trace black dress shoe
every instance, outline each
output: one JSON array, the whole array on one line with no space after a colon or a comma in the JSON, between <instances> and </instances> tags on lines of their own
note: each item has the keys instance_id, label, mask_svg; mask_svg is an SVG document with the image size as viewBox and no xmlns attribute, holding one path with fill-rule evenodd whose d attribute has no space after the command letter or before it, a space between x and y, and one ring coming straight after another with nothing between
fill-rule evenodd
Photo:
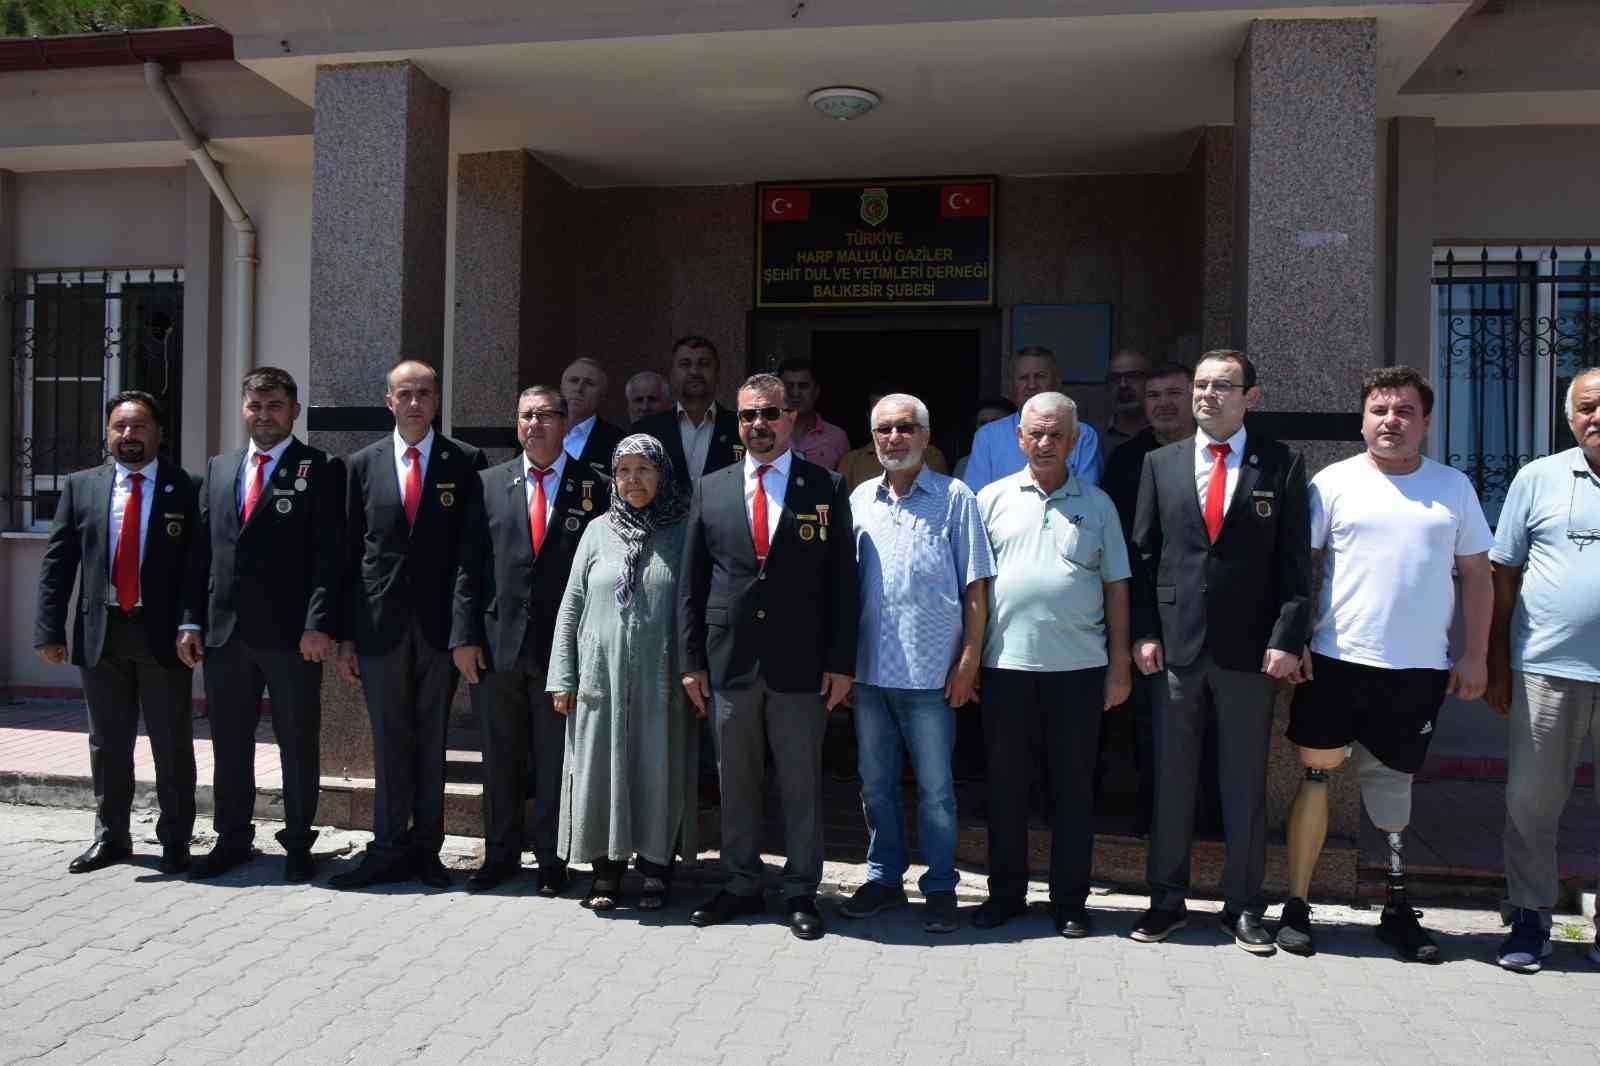
<instances>
[{"instance_id":1,"label":"black dress shoe","mask_svg":"<svg viewBox=\"0 0 1600 1066\"><path fill-rule=\"evenodd\" d=\"M720 891L690 914L690 923L698 927L706 927L722 924L736 917L765 913L765 901L761 895L741 896L724 891Z\"/></svg>"},{"instance_id":2,"label":"black dress shoe","mask_svg":"<svg viewBox=\"0 0 1600 1066\"><path fill-rule=\"evenodd\" d=\"M979 929L990 929L999 927L1013 918L1023 915L1027 909L1026 902L1022 900L1006 900L990 898L976 908L973 915L972 924Z\"/></svg>"},{"instance_id":3,"label":"black dress shoe","mask_svg":"<svg viewBox=\"0 0 1600 1066\"><path fill-rule=\"evenodd\" d=\"M124 860L131 856L132 850L129 845L103 841L97 841L69 863L69 872L75 874L91 872Z\"/></svg>"},{"instance_id":4,"label":"black dress shoe","mask_svg":"<svg viewBox=\"0 0 1600 1066\"><path fill-rule=\"evenodd\" d=\"M284 878L287 883L296 884L309 882L315 877L316 861L309 848L297 848L286 853L284 869Z\"/></svg>"},{"instance_id":5,"label":"black dress shoe","mask_svg":"<svg viewBox=\"0 0 1600 1066\"><path fill-rule=\"evenodd\" d=\"M190 880L204 880L214 878L250 861L253 856L250 846L240 847L217 847L194 863L189 873Z\"/></svg>"},{"instance_id":6,"label":"black dress shoe","mask_svg":"<svg viewBox=\"0 0 1600 1066\"><path fill-rule=\"evenodd\" d=\"M451 888L453 882L450 874L436 855L417 856L413 863L415 876L420 882L429 887L441 889Z\"/></svg>"},{"instance_id":7,"label":"black dress shoe","mask_svg":"<svg viewBox=\"0 0 1600 1066\"><path fill-rule=\"evenodd\" d=\"M521 871L520 862L498 863L485 862L480 868L472 873L467 880L466 887L469 892L477 892L492 888L519 875Z\"/></svg>"},{"instance_id":8,"label":"black dress shoe","mask_svg":"<svg viewBox=\"0 0 1600 1066\"><path fill-rule=\"evenodd\" d=\"M376 885L401 882L411 879L412 871L410 863L405 861L387 861L378 859L368 853L357 867L338 874L329 879L329 886L343 890L358 889Z\"/></svg>"},{"instance_id":9,"label":"black dress shoe","mask_svg":"<svg viewBox=\"0 0 1600 1066\"><path fill-rule=\"evenodd\" d=\"M1084 906L1057 905L1053 908L1055 925L1058 934L1067 938L1082 938L1090 936L1092 932L1092 922L1088 912Z\"/></svg>"},{"instance_id":10,"label":"black dress shoe","mask_svg":"<svg viewBox=\"0 0 1600 1066\"><path fill-rule=\"evenodd\" d=\"M164 848L158 867L161 873L170 874L184 872L190 869L192 865L192 860L189 846L180 847Z\"/></svg>"},{"instance_id":11,"label":"black dress shoe","mask_svg":"<svg viewBox=\"0 0 1600 1066\"><path fill-rule=\"evenodd\" d=\"M1275 955L1277 948L1275 939L1263 926L1260 916L1245 912L1237 914L1224 910L1220 916L1220 921L1225 931L1233 936L1237 946L1250 953L1263 956Z\"/></svg>"},{"instance_id":12,"label":"black dress shoe","mask_svg":"<svg viewBox=\"0 0 1600 1066\"><path fill-rule=\"evenodd\" d=\"M825 928L823 919L817 908L814 897L790 897L785 903L785 909L789 926L793 935L801 940L816 940L823 936Z\"/></svg>"},{"instance_id":13,"label":"black dress shoe","mask_svg":"<svg viewBox=\"0 0 1600 1066\"><path fill-rule=\"evenodd\" d=\"M537 872L537 892L541 897L550 898L558 897L566 891L569 885L568 869L563 865L547 867L541 865Z\"/></svg>"},{"instance_id":14,"label":"black dress shoe","mask_svg":"<svg viewBox=\"0 0 1600 1066\"><path fill-rule=\"evenodd\" d=\"M1152 907L1140 917L1129 935L1134 941L1144 943L1155 943L1164 941L1171 933L1187 925L1187 912L1185 908L1165 909Z\"/></svg>"}]
</instances>

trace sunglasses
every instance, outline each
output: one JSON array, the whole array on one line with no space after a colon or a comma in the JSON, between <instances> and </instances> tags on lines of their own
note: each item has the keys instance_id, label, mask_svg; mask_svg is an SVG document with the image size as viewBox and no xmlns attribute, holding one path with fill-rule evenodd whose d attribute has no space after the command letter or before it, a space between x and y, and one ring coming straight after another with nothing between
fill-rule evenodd
<instances>
[{"instance_id":1,"label":"sunglasses","mask_svg":"<svg viewBox=\"0 0 1600 1066\"><path fill-rule=\"evenodd\" d=\"M886 438L897 432L903 436L912 436L922 427L914 422L901 422L892 424L881 424L873 427L873 432L878 436Z\"/></svg>"},{"instance_id":2,"label":"sunglasses","mask_svg":"<svg viewBox=\"0 0 1600 1066\"><path fill-rule=\"evenodd\" d=\"M745 424L754 424L758 419L770 422L777 421L788 408L782 408L778 406L762 406L764 407L740 409L737 413L739 420Z\"/></svg>"}]
</instances>

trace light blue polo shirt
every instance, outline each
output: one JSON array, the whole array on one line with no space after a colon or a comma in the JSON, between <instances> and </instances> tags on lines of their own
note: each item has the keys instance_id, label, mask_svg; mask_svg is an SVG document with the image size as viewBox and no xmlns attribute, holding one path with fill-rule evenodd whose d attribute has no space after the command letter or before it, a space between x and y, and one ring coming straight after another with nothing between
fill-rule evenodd
<instances>
[{"instance_id":1,"label":"light blue polo shirt","mask_svg":"<svg viewBox=\"0 0 1600 1066\"><path fill-rule=\"evenodd\" d=\"M1511 665L1514 670L1600 683L1600 481L1579 447L1533 461L1516 473L1499 516L1491 562L1522 567L1522 582L1511 631Z\"/></svg>"},{"instance_id":2,"label":"light blue polo shirt","mask_svg":"<svg viewBox=\"0 0 1600 1066\"><path fill-rule=\"evenodd\" d=\"M996 576L989 586L989 613L982 665L991 668L1049 672L1064 672L1108 665L1103 583L1127 580L1131 572L1120 520L1109 495L1070 472L1066 483L1047 496L1035 483L1027 467L990 484L978 493L978 504L996 564Z\"/></svg>"}]
</instances>

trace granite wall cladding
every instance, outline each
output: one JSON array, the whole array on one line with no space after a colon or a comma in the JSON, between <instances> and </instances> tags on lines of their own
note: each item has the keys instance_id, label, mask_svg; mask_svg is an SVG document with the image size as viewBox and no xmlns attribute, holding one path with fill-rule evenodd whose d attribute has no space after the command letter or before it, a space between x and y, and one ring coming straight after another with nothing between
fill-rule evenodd
<instances>
[{"instance_id":1,"label":"granite wall cladding","mask_svg":"<svg viewBox=\"0 0 1600 1066\"><path fill-rule=\"evenodd\" d=\"M1374 348L1377 175L1376 79L1377 35L1373 19L1254 21L1236 66L1235 119L1235 209L1234 339L1260 365L1266 389L1265 410L1351 411L1350 397L1362 370L1382 361Z\"/></svg>"},{"instance_id":2,"label":"granite wall cladding","mask_svg":"<svg viewBox=\"0 0 1600 1066\"><path fill-rule=\"evenodd\" d=\"M310 353L310 401L318 405L369 406L382 403L381 373L403 353L439 361L443 341L445 227L448 167L449 95L412 63L404 62L319 67L317 75L311 249Z\"/></svg>"}]
</instances>

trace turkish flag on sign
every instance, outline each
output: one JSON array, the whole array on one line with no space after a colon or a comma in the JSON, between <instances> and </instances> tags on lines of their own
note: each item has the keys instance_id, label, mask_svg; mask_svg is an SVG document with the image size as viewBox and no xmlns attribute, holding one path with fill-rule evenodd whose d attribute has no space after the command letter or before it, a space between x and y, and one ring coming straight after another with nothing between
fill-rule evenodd
<instances>
[{"instance_id":1,"label":"turkish flag on sign","mask_svg":"<svg viewBox=\"0 0 1600 1066\"><path fill-rule=\"evenodd\" d=\"M767 222L798 221L807 220L809 213L809 190L787 189L785 190L768 190L765 195L763 206L763 220Z\"/></svg>"},{"instance_id":2,"label":"turkish flag on sign","mask_svg":"<svg viewBox=\"0 0 1600 1066\"><path fill-rule=\"evenodd\" d=\"M987 216L989 212L989 187L984 184L962 184L960 185L946 185L942 187L941 217L946 218Z\"/></svg>"}]
</instances>

